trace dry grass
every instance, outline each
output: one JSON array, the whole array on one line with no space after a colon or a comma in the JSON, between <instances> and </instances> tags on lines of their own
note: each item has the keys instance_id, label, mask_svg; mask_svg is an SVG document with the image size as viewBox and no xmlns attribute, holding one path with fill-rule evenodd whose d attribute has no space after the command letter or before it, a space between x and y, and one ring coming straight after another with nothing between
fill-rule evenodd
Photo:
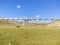
<instances>
[{"instance_id":1,"label":"dry grass","mask_svg":"<svg viewBox=\"0 0 60 45\"><path fill-rule=\"evenodd\" d=\"M43 28L0 28L0 45L8 45L8 42L11 42L12 45L60 45L60 29L56 28L57 29L51 28L47 28L49 29Z\"/></svg>"}]
</instances>

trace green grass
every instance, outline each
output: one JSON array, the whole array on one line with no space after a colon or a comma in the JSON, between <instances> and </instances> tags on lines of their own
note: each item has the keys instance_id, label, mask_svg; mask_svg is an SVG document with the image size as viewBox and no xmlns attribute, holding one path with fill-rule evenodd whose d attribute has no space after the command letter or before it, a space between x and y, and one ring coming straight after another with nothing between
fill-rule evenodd
<instances>
[{"instance_id":1,"label":"green grass","mask_svg":"<svg viewBox=\"0 0 60 45\"><path fill-rule=\"evenodd\" d=\"M12 45L60 45L60 29L56 28L57 29L53 28L47 28L49 29L45 28L0 28L0 45L8 45L8 42L11 42Z\"/></svg>"}]
</instances>

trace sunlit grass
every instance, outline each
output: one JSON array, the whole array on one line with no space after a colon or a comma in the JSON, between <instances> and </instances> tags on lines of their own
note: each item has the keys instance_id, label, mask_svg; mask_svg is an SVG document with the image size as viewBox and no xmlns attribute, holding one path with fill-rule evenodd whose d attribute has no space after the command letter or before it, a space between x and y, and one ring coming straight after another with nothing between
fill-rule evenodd
<instances>
[{"instance_id":1,"label":"sunlit grass","mask_svg":"<svg viewBox=\"0 0 60 45\"><path fill-rule=\"evenodd\" d=\"M8 45L8 41L9 42L13 45L60 45L60 29L48 28L49 29L45 28L0 28L0 45Z\"/></svg>"}]
</instances>

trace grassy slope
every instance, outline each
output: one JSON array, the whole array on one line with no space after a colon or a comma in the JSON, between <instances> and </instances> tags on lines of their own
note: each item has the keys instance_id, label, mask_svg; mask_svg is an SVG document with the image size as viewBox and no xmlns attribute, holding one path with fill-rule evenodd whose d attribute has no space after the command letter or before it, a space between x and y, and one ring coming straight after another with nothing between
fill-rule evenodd
<instances>
[{"instance_id":1,"label":"grassy slope","mask_svg":"<svg viewBox=\"0 0 60 45\"><path fill-rule=\"evenodd\" d=\"M16 27L16 24L10 22L6 20L0 20L0 28L5 27L5 28L7 27L11 28L9 27Z\"/></svg>"},{"instance_id":2,"label":"grassy slope","mask_svg":"<svg viewBox=\"0 0 60 45\"><path fill-rule=\"evenodd\" d=\"M0 28L0 45L8 45L9 40L12 44L13 45L60 45L60 29L45 29L39 28L41 29L35 28L19 28L21 29L15 28Z\"/></svg>"}]
</instances>

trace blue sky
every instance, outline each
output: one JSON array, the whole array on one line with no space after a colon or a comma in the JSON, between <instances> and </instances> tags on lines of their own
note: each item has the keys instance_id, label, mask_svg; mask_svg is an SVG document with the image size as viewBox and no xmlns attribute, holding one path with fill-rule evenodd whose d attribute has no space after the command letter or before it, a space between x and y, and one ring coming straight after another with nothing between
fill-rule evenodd
<instances>
[{"instance_id":1,"label":"blue sky","mask_svg":"<svg viewBox=\"0 0 60 45\"><path fill-rule=\"evenodd\" d=\"M24 17L36 17L34 16L39 15L41 19L42 18L60 18L60 0L0 0L0 17L19 17L17 18ZM17 4L18 5L22 6L19 8L17 8Z\"/></svg>"}]
</instances>

